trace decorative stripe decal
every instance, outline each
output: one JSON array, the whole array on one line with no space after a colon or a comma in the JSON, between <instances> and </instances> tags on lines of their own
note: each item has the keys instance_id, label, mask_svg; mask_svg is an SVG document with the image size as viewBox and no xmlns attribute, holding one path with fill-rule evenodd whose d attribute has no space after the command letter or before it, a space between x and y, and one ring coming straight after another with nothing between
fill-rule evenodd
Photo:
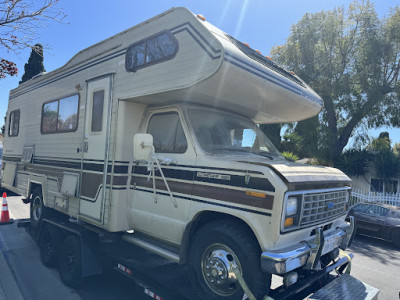
<instances>
[{"instance_id":1,"label":"decorative stripe decal","mask_svg":"<svg viewBox=\"0 0 400 300\"><path fill-rule=\"evenodd\" d=\"M184 168L197 169L198 170L193 170L178 169L163 167L163 172L167 179L174 179L190 181L210 183L220 185L245 188L271 192L275 192L275 188L267 178L263 177L264 178L248 176L247 173L252 174L257 174L264 175L260 172L245 172L235 169L223 169L182 165L180 167ZM27 164L26 166L29 170L44 170L47 172L54 172L56 171L45 167L68 168L77 172L81 171L81 163L79 162L37 159L35 158L32 164ZM104 168L103 162L93 163L83 162L83 171L93 171L102 173ZM147 166L133 166L132 175L148 175ZM120 165L118 166L114 166L114 174L127 174L128 165ZM212 170L219 170L227 172L242 172L241 175L222 173L211 173L207 171ZM112 170L112 165L108 165L107 173L110 174ZM20 157L13 160L6 159L5 162L10 161L20 161ZM161 176L160 172L156 170L156 176ZM201 171L197 171L201 169L205 169ZM203 174L210 174L207 176ZM40 166L44 167L41 169Z\"/></svg>"},{"instance_id":2,"label":"decorative stripe decal","mask_svg":"<svg viewBox=\"0 0 400 300\"><path fill-rule=\"evenodd\" d=\"M163 168L163 172L167 179L170 178L184 180L193 180L199 182L204 182L216 184L254 189L272 192L276 192L274 187L267 178L251 177L247 182L245 174L241 175L225 174L219 174L222 176L229 176L231 180L221 180L217 178L207 177L201 177L197 176L198 171L182 170ZM148 174L147 167L141 166L135 166L133 172L135 174L146 175ZM156 176L161 176L160 172L156 170ZM239 171L237 170L230 170L233 171ZM206 173L205 171L200 173Z\"/></svg>"},{"instance_id":3,"label":"decorative stripe decal","mask_svg":"<svg viewBox=\"0 0 400 300\"><path fill-rule=\"evenodd\" d=\"M253 210L245 208L238 207L230 205L219 203L203 200L190 197L185 197L178 195L174 195L174 197L186 200L213 205L232 209L239 210L252 213L257 214L268 216L271 216L271 213ZM139 191L151 193L153 193L153 191L146 190L142 189L136 189ZM155 192L159 195L169 196L169 193Z\"/></svg>"}]
</instances>

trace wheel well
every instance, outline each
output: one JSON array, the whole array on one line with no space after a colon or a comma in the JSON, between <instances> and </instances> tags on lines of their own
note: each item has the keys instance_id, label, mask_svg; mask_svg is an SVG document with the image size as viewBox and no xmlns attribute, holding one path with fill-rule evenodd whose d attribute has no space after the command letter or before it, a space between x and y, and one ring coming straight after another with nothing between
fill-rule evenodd
<instances>
[{"instance_id":1,"label":"wheel well","mask_svg":"<svg viewBox=\"0 0 400 300\"><path fill-rule=\"evenodd\" d=\"M31 194L32 196L34 190L36 189L40 189L42 193L43 196L43 194L42 185L40 184L35 183L31 183L30 188L29 195L31 198Z\"/></svg>"},{"instance_id":2,"label":"wheel well","mask_svg":"<svg viewBox=\"0 0 400 300\"><path fill-rule=\"evenodd\" d=\"M190 246L192 243L193 238L196 233L200 228L209 223L218 220L225 220L228 222L234 222L238 224L252 236L259 246L258 241L252 229L246 222L239 218L228 214L210 211L203 211L196 216L186 227L182 241L180 253L180 263L184 265L187 261L188 254L190 250Z\"/></svg>"}]
</instances>

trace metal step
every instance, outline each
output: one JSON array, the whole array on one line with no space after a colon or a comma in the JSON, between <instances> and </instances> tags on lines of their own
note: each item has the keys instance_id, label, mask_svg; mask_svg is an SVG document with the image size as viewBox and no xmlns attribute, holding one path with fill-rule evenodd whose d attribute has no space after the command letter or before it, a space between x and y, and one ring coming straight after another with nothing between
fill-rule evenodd
<instances>
[{"instance_id":1,"label":"metal step","mask_svg":"<svg viewBox=\"0 0 400 300\"><path fill-rule=\"evenodd\" d=\"M157 243L153 242L148 239L144 239L143 237L138 234L132 233L134 234L128 234L128 233L124 235L123 234L122 239L130 243L140 247L165 258L173 262L178 263L179 263L179 252L173 251L171 248L167 249L167 246L162 246L159 242Z\"/></svg>"}]
</instances>

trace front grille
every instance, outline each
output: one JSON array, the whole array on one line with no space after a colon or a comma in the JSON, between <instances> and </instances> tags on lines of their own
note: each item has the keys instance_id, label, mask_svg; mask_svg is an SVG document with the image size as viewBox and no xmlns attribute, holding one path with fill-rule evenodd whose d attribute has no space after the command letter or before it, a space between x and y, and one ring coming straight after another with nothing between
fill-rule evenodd
<instances>
[{"instance_id":1,"label":"front grille","mask_svg":"<svg viewBox=\"0 0 400 300\"><path fill-rule=\"evenodd\" d=\"M335 190L337 191L332 191L309 193L305 193L303 196L303 205L300 222L300 227L301 227L317 223L334 218L341 215L345 213L347 209L348 197L348 190Z\"/></svg>"}]
</instances>

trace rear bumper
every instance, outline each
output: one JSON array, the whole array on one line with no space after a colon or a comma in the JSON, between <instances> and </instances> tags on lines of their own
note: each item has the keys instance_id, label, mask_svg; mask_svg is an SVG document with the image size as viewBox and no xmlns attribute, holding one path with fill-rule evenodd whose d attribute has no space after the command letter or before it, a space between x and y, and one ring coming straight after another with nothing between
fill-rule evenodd
<instances>
[{"instance_id":1,"label":"rear bumper","mask_svg":"<svg viewBox=\"0 0 400 300\"><path fill-rule=\"evenodd\" d=\"M320 270L320 257L338 248L345 250L351 243L352 239L354 236L354 219L352 216L348 225L342 228L339 228L325 236L321 228L317 228L317 233L315 239L308 241L304 241L298 244L282 249L275 251L264 251L261 255L261 268L265 273L281 275L303 266L310 270Z\"/></svg>"}]
</instances>

